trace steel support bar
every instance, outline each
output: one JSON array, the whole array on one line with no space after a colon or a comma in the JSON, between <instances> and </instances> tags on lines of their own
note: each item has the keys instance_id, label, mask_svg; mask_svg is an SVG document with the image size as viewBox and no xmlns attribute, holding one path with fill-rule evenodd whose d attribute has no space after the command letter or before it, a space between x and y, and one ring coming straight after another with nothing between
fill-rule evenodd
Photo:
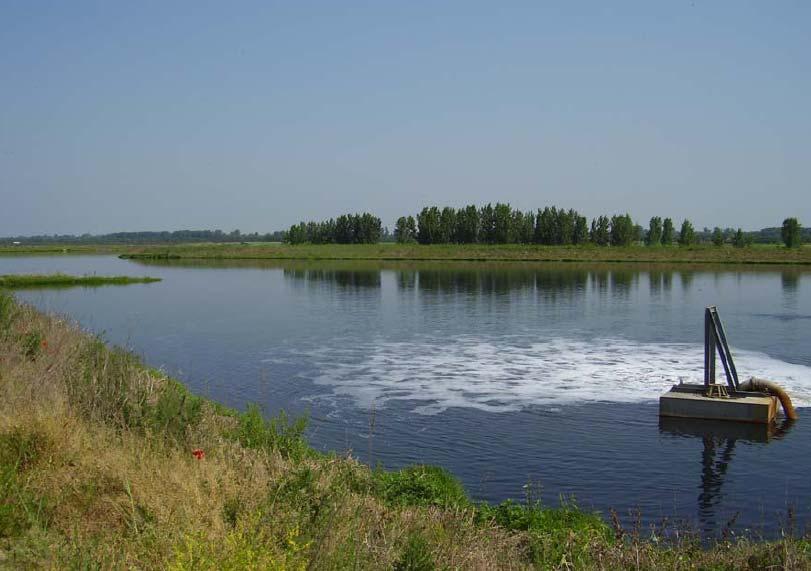
<instances>
[{"instance_id":1,"label":"steel support bar","mask_svg":"<svg viewBox=\"0 0 811 571\"><path fill-rule=\"evenodd\" d=\"M708 306L705 311L705 383L707 385L715 383L715 362L716 350L720 356L728 384L732 390L737 390L739 382L736 368L728 344L724 328L715 306Z\"/></svg>"}]
</instances>

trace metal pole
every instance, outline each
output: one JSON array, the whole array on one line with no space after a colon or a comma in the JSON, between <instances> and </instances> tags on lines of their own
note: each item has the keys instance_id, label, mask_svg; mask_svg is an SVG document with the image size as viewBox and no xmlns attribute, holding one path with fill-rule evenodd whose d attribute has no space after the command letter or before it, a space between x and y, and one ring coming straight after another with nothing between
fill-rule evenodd
<instances>
[{"instance_id":1,"label":"metal pole","mask_svg":"<svg viewBox=\"0 0 811 571\"><path fill-rule=\"evenodd\" d=\"M704 379L705 387L715 383L715 339L713 321L711 313L711 307L707 307L705 311L704 360Z\"/></svg>"}]
</instances>

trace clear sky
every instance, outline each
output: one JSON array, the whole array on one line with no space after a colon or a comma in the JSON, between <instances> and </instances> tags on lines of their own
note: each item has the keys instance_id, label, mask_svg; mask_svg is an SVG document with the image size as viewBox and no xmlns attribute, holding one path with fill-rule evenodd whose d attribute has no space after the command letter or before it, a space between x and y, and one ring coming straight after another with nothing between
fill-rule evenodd
<instances>
[{"instance_id":1,"label":"clear sky","mask_svg":"<svg viewBox=\"0 0 811 571\"><path fill-rule=\"evenodd\" d=\"M799 1L479 2L307 2L146 2L0 0L0 235L201 228L270 232L302 219L320 219L351 211L372 210L387 224L428 204L451 205L504 201L523 209L555 204L593 216L628 211L644 226L651 215L692 218L696 226L773 227L792 214L811 226L811 1Z\"/></svg>"}]
</instances>

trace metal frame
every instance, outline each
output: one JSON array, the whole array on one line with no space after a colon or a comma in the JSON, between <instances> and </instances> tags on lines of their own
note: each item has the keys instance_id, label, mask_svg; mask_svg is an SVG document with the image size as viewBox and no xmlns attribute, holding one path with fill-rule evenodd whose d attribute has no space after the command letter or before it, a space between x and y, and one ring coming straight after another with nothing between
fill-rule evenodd
<instances>
[{"instance_id":1,"label":"metal frame","mask_svg":"<svg viewBox=\"0 0 811 571\"><path fill-rule=\"evenodd\" d=\"M715 363L716 350L720 357L729 387L734 391L738 390L739 383L737 371L729 348L724 328L717 310L716 306L708 306L705 311L705 346L704 379L705 387L715 383L716 377Z\"/></svg>"}]
</instances>

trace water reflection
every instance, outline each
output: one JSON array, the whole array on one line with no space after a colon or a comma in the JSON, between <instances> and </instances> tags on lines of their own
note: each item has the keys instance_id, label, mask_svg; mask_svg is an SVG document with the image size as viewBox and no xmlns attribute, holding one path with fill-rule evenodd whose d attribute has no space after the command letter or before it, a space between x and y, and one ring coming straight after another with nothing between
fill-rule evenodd
<instances>
[{"instance_id":1,"label":"water reflection","mask_svg":"<svg viewBox=\"0 0 811 571\"><path fill-rule=\"evenodd\" d=\"M314 268L283 268L283 275L289 279L311 285L317 285L321 283L327 283L345 289L368 288L381 288L381 277L379 271L363 270L349 270Z\"/></svg>"},{"instance_id":2,"label":"water reflection","mask_svg":"<svg viewBox=\"0 0 811 571\"><path fill-rule=\"evenodd\" d=\"M791 293L795 292L798 288L799 283L801 275L800 271L782 271L781 274L781 281L782 287L785 293Z\"/></svg>"},{"instance_id":3,"label":"water reflection","mask_svg":"<svg viewBox=\"0 0 811 571\"><path fill-rule=\"evenodd\" d=\"M777 423L763 424L697 419L682 419L670 417L660 417L659 427L660 433L679 437L700 439L702 443L699 493L697 499L697 511L703 537L708 537L719 530L719 524L728 524L729 516L719 522L719 507L723 498L722 488L728 471L734 457L736 444L740 442L764 445L784 437L790 430L794 421L785 418Z\"/></svg>"}]
</instances>

